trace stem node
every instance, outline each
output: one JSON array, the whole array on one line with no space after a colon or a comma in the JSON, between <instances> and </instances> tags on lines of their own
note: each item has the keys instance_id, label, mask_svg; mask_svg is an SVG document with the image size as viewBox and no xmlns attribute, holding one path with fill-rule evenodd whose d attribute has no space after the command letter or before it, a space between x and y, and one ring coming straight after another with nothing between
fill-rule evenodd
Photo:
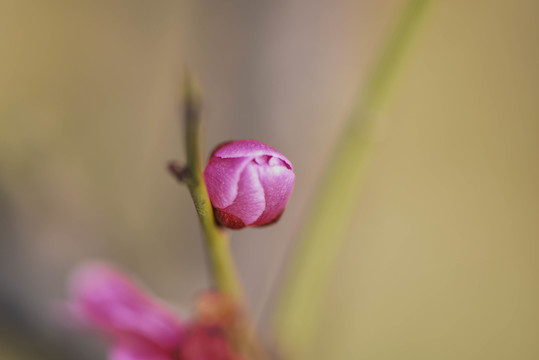
<instances>
[{"instance_id":1,"label":"stem node","mask_svg":"<svg viewBox=\"0 0 539 360\"><path fill-rule=\"evenodd\" d=\"M179 182L181 183L185 183L189 177L190 175L189 169L185 166L182 166L179 162L175 160L172 160L167 163L167 169L172 176Z\"/></svg>"}]
</instances>

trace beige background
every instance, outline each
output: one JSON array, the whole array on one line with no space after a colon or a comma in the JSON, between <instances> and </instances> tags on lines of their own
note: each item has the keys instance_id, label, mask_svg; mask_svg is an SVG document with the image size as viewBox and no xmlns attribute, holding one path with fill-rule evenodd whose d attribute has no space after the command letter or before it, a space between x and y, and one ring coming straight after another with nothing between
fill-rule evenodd
<instances>
[{"instance_id":1,"label":"beige background","mask_svg":"<svg viewBox=\"0 0 539 360\"><path fill-rule=\"evenodd\" d=\"M296 188L286 214L277 226L233 232L235 254L260 326L267 329L271 299L278 288L277 274L281 271L334 141L403 1L296 0L292 1L134 1L0 0L0 359L103 359L103 342L72 330L57 318L57 301L65 295L65 280L71 268L87 258L105 258L132 270L157 294L188 312L193 295L207 285L200 235L188 193L166 174L163 164L170 158L182 158L181 130L177 122L179 81L186 65L198 73L205 94L207 146L232 138L256 138L276 147L293 161L297 176ZM492 1L439 1L431 8L384 119L354 223L327 296L322 329L309 359L539 359L539 137L539 55L537 1Z\"/></svg>"}]
</instances>

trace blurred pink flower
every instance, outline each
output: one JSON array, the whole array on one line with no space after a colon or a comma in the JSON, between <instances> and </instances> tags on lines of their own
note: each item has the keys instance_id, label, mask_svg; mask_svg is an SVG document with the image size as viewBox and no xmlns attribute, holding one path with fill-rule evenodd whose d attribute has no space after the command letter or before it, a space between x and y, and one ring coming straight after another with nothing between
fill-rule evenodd
<instances>
[{"instance_id":1,"label":"blurred pink flower","mask_svg":"<svg viewBox=\"0 0 539 360\"><path fill-rule=\"evenodd\" d=\"M293 189L295 177L291 162L282 154L273 148L256 140L237 140L222 145L215 150L210 159L204 172L204 178L207 186L210 199L214 208L217 220L226 227L237 229L247 226L256 226L265 225L276 221L284 210Z\"/></svg>"},{"instance_id":2,"label":"blurred pink flower","mask_svg":"<svg viewBox=\"0 0 539 360\"><path fill-rule=\"evenodd\" d=\"M172 312L137 288L132 281L112 266L102 263L91 263L81 267L73 273L70 284L70 308L78 319L90 326L108 335L113 343L109 355L109 360L237 360L220 327L203 326L194 321L186 324L178 319Z\"/></svg>"}]
</instances>

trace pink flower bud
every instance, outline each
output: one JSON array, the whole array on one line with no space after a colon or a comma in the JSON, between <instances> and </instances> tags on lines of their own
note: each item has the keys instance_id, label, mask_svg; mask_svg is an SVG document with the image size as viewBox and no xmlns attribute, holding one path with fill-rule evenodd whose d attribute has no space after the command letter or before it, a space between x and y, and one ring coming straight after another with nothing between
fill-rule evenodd
<instances>
[{"instance_id":1,"label":"pink flower bud","mask_svg":"<svg viewBox=\"0 0 539 360\"><path fill-rule=\"evenodd\" d=\"M270 146L255 140L240 140L227 143L217 148L212 155L204 172L204 176L210 199L215 210L217 220L223 225L230 228L237 229L247 226L256 226L265 225L276 221L284 210L293 189L295 176L292 165L286 157Z\"/></svg>"},{"instance_id":2,"label":"pink flower bud","mask_svg":"<svg viewBox=\"0 0 539 360\"><path fill-rule=\"evenodd\" d=\"M191 325L186 334L180 349L180 359L191 360L242 360L233 350L230 345L223 330L217 326L210 326L196 323Z\"/></svg>"}]
</instances>

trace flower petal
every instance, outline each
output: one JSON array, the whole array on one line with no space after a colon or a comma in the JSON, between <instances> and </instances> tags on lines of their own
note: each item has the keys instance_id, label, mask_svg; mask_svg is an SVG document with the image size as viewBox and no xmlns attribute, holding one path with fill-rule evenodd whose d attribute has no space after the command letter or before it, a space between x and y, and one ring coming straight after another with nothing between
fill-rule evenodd
<instances>
[{"instance_id":1,"label":"flower petal","mask_svg":"<svg viewBox=\"0 0 539 360\"><path fill-rule=\"evenodd\" d=\"M111 266L101 263L92 263L81 267L75 272L71 280L71 295L73 306L81 317L88 323L110 333L117 338L127 338L136 337L151 342L165 350L171 349L177 346L184 332L184 327L176 317L171 312L143 293L127 278Z\"/></svg>"},{"instance_id":2,"label":"flower petal","mask_svg":"<svg viewBox=\"0 0 539 360\"><path fill-rule=\"evenodd\" d=\"M226 143L219 148L213 153L212 157L215 156L222 158L229 158L248 157L253 158L264 155L269 155L281 159L292 170L292 164L285 156L272 147L257 140L237 140L232 142Z\"/></svg>"},{"instance_id":3,"label":"flower petal","mask_svg":"<svg viewBox=\"0 0 539 360\"><path fill-rule=\"evenodd\" d=\"M222 211L238 217L248 226L258 219L265 209L266 204L264 196L264 191L258 177L258 173L256 169L257 165L251 162L243 169L238 184L238 193L232 205L222 209Z\"/></svg>"},{"instance_id":4,"label":"flower petal","mask_svg":"<svg viewBox=\"0 0 539 360\"><path fill-rule=\"evenodd\" d=\"M108 359L111 360L174 360L173 357L154 345L142 342L128 341L123 341L115 344L109 353Z\"/></svg>"},{"instance_id":5,"label":"flower petal","mask_svg":"<svg viewBox=\"0 0 539 360\"><path fill-rule=\"evenodd\" d=\"M284 162L276 158L269 158L266 165L262 164L256 167L262 187L263 187L266 204L264 212L261 215L252 225L262 225L267 224L278 218L285 208L292 192L294 185L295 176L292 170L287 167Z\"/></svg>"},{"instance_id":6,"label":"flower petal","mask_svg":"<svg viewBox=\"0 0 539 360\"><path fill-rule=\"evenodd\" d=\"M238 192L238 184L242 170L245 168L246 164L250 162L250 158L226 158L212 157L205 169L204 174L204 178L208 191L208 193L214 207L222 209L231 205L236 197Z\"/></svg>"}]
</instances>

